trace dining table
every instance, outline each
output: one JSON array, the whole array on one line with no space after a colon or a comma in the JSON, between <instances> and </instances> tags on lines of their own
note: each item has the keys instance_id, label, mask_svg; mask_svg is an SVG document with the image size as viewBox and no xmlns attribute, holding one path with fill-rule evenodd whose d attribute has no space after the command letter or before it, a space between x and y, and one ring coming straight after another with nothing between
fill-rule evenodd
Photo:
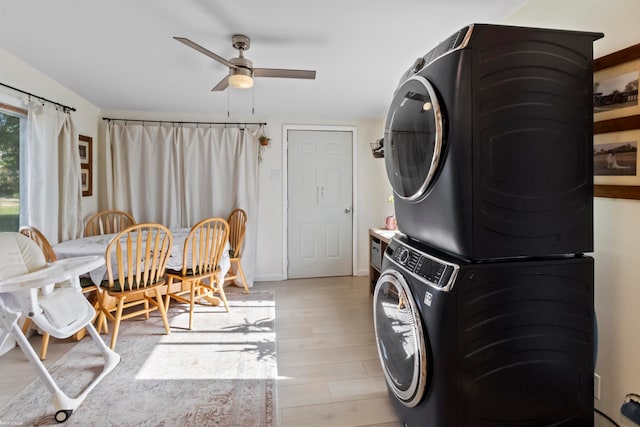
<instances>
[{"instance_id":1,"label":"dining table","mask_svg":"<svg viewBox=\"0 0 640 427\"><path fill-rule=\"evenodd\" d=\"M58 259L64 259L90 255L98 255L105 256L107 247L110 242L118 233L107 234L84 237L60 242L52 247ZM166 269L171 270L181 270L183 265L183 247L191 228L172 228L170 231L173 237L169 258L166 265ZM230 247L228 240L220 260L220 272L217 279L222 281L230 267L229 251ZM102 281L107 279L107 268L105 264L89 272L88 275L94 284L99 285Z\"/></svg>"}]
</instances>

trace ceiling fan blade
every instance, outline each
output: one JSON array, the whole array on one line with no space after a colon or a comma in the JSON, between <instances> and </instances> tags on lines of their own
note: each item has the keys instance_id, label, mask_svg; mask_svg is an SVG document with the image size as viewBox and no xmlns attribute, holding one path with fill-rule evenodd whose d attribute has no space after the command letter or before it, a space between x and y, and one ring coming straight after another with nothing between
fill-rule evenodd
<instances>
[{"instance_id":1,"label":"ceiling fan blade","mask_svg":"<svg viewBox=\"0 0 640 427\"><path fill-rule=\"evenodd\" d=\"M229 76L225 76L213 89L212 87L211 91L220 91L225 90L228 86L228 82Z\"/></svg>"},{"instance_id":2,"label":"ceiling fan blade","mask_svg":"<svg viewBox=\"0 0 640 427\"><path fill-rule=\"evenodd\" d=\"M234 68L238 67L226 59L220 56L197 44L186 38L180 37L172 37L176 40L200 52L221 63L229 67Z\"/></svg>"},{"instance_id":3,"label":"ceiling fan blade","mask_svg":"<svg viewBox=\"0 0 640 427\"><path fill-rule=\"evenodd\" d=\"M254 77L263 77L286 78L311 79L315 79L316 75L316 70L304 70L282 69L255 68L254 68L253 71Z\"/></svg>"}]
</instances>

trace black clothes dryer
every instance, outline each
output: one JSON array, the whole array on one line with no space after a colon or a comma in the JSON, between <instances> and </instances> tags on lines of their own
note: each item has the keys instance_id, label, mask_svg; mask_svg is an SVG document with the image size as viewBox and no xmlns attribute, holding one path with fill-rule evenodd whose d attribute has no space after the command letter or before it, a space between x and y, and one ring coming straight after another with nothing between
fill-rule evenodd
<instances>
[{"instance_id":1,"label":"black clothes dryer","mask_svg":"<svg viewBox=\"0 0 640 427\"><path fill-rule=\"evenodd\" d=\"M392 240L384 255L381 274L374 292L374 318L377 347L390 395L403 424L410 427L492 427L593 426L593 259L585 256L555 257L546 259L497 261L480 263L464 263L403 236Z\"/></svg>"},{"instance_id":2,"label":"black clothes dryer","mask_svg":"<svg viewBox=\"0 0 640 427\"><path fill-rule=\"evenodd\" d=\"M397 223L402 232L433 247L466 259L485 259L593 252L593 173L592 44L601 34L570 31L475 24L464 28L417 60L403 76L393 98L385 124L384 149L387 173L394 191Z\"/></svg>"}]
</instances>

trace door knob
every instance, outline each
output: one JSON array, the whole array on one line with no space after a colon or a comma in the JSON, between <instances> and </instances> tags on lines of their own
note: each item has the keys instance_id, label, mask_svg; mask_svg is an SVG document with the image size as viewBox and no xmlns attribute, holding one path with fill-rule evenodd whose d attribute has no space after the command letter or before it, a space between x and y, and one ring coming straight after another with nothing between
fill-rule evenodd
<instances>
[{"instance_id":1,"label":"door knob","mask_svg":"<svg viewBox=\"0 0 640 427\"><path fill-rule=\"evenodd\" d=\"M346 208L344 212L348 214L352 211L351 210L350 208Z\"/></svg>"}]
</instances>

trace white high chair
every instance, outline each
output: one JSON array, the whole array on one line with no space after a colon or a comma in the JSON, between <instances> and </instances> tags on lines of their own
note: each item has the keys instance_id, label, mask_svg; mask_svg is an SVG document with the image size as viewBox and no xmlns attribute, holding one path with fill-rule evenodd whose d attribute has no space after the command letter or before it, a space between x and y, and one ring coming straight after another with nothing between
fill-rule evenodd
<instances>
[{"instance_id":1,"label":"white high chair","mask_svg":"<svg viewBox=\"0 0 640 427\"><path fill-rule=\"evenodd\" d=\"M56 412L55 419L59 422L65 422L73 411L79 406L89 393L120 361L120 356L111 350L106 345L91 323L96 313L91 304L82 293L78 276L104 264L104 258L99 256L89 256L60 260L47 265L41 250L35 242L20 233L7 232L0 235L0 347L10 338L14 338L51 393ZM57 385L23 333L18 323L22 315L27 315L38 328L57 338L66 338L85 328L99 347L105 360L103 371L75 398L70 398Z\"/></svg>"}]
</instances>

